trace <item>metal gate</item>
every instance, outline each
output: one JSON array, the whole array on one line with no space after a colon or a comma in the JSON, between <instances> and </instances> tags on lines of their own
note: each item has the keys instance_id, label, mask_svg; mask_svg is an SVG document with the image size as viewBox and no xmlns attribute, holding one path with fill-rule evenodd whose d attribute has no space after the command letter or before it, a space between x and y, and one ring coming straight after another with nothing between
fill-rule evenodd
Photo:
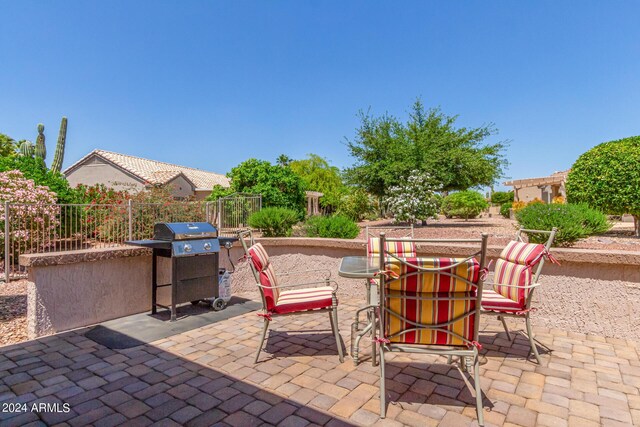
<instances>
[{"instance_id":1,"label":"metal gate","mask_svg":"<svg viewBox=\"0 0 640 427\"><path fill-rule=\"evenodd\" d=\"M216 222L219 229L228 232L238 231L248 228L248 218L254 213L262 209L262 199L261 195L253 195L237 193L232 195L218 199L217 220Z\"/></svg>"}]
</instances>

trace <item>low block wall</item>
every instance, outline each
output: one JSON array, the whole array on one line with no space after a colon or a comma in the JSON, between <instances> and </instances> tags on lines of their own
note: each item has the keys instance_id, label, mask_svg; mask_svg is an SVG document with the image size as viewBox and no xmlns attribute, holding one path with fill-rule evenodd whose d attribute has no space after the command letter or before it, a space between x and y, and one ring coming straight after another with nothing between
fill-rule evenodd
<instances>
[{"instance_id":1,"label":"low block wall","mask_svg":"<svg viewBox=\"0 0 640 427\"><path fill-rule=\"evenodd\" d=\"M151 257L149 249L125 247L121 248L96 249L34 255L24 255L20 257L21 264L28 267L29 273L27 288L27 311L28 331L30 338L59 332L149 310L151 306Z\"/></svg>"},{"instance_id":2,"label":"low block wall","mask_svg":"<svg viewBox=\"0 0 640 427\"><path fill-rule=\"evenodd\" d=\"M151 310L151 253L149 249L133 247L119 247L20 256L20 264L29 268L28 291L28 330L31 338L98 323L116 318ZM365 254L365 242L361 240L294 238L266 238L260 240L274 259L274 266L286 265L286 271L322 267L329 269L340 286L339 296L354 296L360 293L360 281L336 277L340 257ZM640 252L594 251L578 249L554 249L553 253L562 265L546 264L544 276L568 276L595 280L620 281L640 283ZM238 262L242 255L240 244L231 249L230 256L237 270L232 279L232 293L256 291L254 280L247 265ZM458 256L468 254L468 249L463 245L418 244L418 253L422 256ZM166 283L169 279L169 262L165 259L159 259L159 280ZM220 252L220 266L231 268L226 250ZM490 258L499 256L501 248L491 246L487 252ZM167 303L167 297L160 292L158 302Z\"/></svg>"}]
</instances>

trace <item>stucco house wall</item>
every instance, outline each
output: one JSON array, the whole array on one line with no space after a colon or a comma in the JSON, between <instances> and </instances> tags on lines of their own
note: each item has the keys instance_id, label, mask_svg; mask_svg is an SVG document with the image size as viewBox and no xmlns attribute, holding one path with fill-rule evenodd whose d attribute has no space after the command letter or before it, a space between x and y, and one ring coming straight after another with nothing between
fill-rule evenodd
<instances>
[{"instance_id":1,"label":"stucco house wall","mask_svg":"<svg viewBox=\"0 0 640 427\"><path fill-rule=\"evenodd\" d=\"M103 184L118 190L139 191L144 189L145 187L142 181L97 157L94 157L84 164L66 174L67 179L71 187L75 187L81 184L89 186L99 184Z\"/></svg>"}]
</instances>

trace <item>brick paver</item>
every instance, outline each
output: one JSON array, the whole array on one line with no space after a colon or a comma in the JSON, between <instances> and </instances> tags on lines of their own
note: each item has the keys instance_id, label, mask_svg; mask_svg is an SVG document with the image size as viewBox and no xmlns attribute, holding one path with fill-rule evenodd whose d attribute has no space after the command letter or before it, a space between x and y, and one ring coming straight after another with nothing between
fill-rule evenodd
<instances>
[{"instance_id":1,"label":"brick paver","mask_svg":"<svg viewBox=\"0 0 640 427\"><path fill-rule=\"evenodd\" d=\"M386 420L379 419L379 368L370 366L370 341L361 340L361 364L355 368L349 356L340 364L326 314L275 319L259 363L252 363L262 319L251 313L126 350L110 350L84 337L85 329L0 348L0 403L27 404L27 411L0 412L0 424L19 425L37 422L77 425L223 425L376 425L385 426L414 425L477 425L474 400L457 368L446 364L444 358L396 353L387 357L387 390L389 394ZM541 426L599 426L640 424L640 361L637 342L574 333L555 329L535 328L537 340L554 351L542 356L542 366L525 359L529 343L520 333L512 343L494 319L484 318L481 339L483 345L481 370L486 425ZM350 322L361 302L354 299L340 302L340 328L345 347L349 347ZM514 323L510 326L517 332L523 325Z\"/></svg>"}]
</instances>

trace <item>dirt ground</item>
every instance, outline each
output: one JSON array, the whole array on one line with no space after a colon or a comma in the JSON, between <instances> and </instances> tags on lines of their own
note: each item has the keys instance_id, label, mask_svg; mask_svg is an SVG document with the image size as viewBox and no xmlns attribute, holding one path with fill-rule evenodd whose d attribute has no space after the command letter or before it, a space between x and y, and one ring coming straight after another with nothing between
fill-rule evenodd
<instances>
[{"instance_id":1,"label":"dirt ground","mask_svg":"<svg viewBox=\"0 0 640 427\"><path fill-rule=\"evenodd\" d=\"M622 282L607 282L606 286L600 281L567 277L542 278L543 283L549 282L540 293L542 315L538 321L550 326L581 332L621 338L640 339L640 333L635 322L629 322L629 328L610 328L609 325L620 325L621 322L607 321L612 311L600 302L625 294L623 301L634 301L622 311L625 317L633 320L636 314L640 314L640 299L638 299L638 284ZM414 233L415 238L477 238L480 233L485 232L490 234L489 245L505 245L514 236L517 222L501 218L481 218L468 220L448 219L430 220L427 226L415 226ZM0 346L27 340L26 323L26 280L7 283L0 282ZM602 235L590 237L575 243L574 248L614 250L640 251L640 239L633 237L633 223L617 222L610 231ZM585 291L599 296L593 303L588 305L589 310L567 310L568 302L552 296L557 293L563 296L562 287L574 289L583 296ZM308 261L295 255L281 255L273 262L279 271L288 271L308 268ZM254 292L253 283L247 267L234 274L234 292ZM360 284L352 280L338 278L341 297L356 297L361 294ZM326 268L335 273L338 267L336 258L318 257L313 259L315 268ZM390 220L361 222L362 231L357 239L365 239L367 226L394 226ZM408 230L384 230L389 235L402 238ZM633 291L633 295L625 295Z\"/></svg>"}]
</instances>

